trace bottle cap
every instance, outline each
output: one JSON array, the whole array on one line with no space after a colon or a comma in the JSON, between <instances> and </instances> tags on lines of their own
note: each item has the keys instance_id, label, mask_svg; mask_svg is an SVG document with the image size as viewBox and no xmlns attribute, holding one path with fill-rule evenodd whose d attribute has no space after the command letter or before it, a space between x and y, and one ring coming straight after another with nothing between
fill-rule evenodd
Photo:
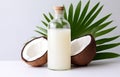
<instances>
[{"instance_id":1,"label":"bottle cap","mask_svg":"<svg viewBox=\"0 0 120 77\"><path fill-rule=\"evenodd\" d=\"M54 7L55 13L62 13L64 11L64 7L62 6L56 6Z\"/></svg>"}]
</instances>

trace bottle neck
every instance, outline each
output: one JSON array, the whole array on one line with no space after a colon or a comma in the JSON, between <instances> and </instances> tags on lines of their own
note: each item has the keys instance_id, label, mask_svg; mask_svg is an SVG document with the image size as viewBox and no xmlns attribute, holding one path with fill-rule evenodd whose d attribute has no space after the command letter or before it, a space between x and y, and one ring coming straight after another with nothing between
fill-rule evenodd
<instances>
[{"instance_id":1,"label":"bottle neck","mask_svg":"<svg viewBox=\"0 0 120 77\"><path fill-rule=\"evenodd\" d=\"M64 18L64 13L55 13L55 19Z\"/></svg>"}]
</instances>

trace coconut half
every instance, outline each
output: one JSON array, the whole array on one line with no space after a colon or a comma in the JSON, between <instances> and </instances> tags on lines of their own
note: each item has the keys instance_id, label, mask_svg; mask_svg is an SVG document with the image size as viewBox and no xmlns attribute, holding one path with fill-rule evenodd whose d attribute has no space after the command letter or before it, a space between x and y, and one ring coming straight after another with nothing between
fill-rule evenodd
<instances>
[{"instance_id":1,"label":"coconut half","mask_svg":"<svg viewBox=\"0 0 120 77\"><path fill-rule=\"evenodd\" d=\"M86 36L76 39L71 42L71 45L72 49L71 47L72 53L72 55L71 60L72 64L78 65L82 65L83 66L89 64L92 60L96 54L96 45L95 40L92 35L86 35Z\"/></svg>"},{"instance_id":2,"label":"coconut half","mask_svg":"<svg viewBox=\"0 0 120 77\"><path fill-rule=\"evenodd\" d=\"M36 66L41 66L47 63L47 57L48 43L47 39L44 37L38 37L34 39L33 39L26 43L22 50L21 56L24 61L28 64L32 66L38 67Z\"/></svg>"},{"instance_id":3,"label":"coconut half","mask_svg":"<svg viewBox=\"0 0 120 77\"><path fill-rule=\"evenodd\" d=\"M76 39L71 42L71 63L77 65L83 65L81 66L88 65L90 63L95 56L96 54L96 45L94 37L91 35L86 35L86 36ZM36 38L31 40L25 44L22 50L21 55L22 59L28 64L35 67L40 66L41 66L47 63L47 56L48 46L48 42L46 38L44 37L38 37Z\"/></svg>"}]
</instances>

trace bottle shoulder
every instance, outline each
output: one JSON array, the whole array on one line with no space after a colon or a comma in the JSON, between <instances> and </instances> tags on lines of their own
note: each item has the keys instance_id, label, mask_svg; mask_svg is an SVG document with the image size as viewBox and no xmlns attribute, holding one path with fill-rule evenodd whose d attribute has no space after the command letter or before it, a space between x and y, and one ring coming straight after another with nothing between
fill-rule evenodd
<instances>
[{"instance_id":1,"label":"bottle shoulder","mask_svg":"<svg viewBox=\"0 0 120 77\"><path fill-rule=\"evenodd\" d=\"M54 19L50 22L48 27L51 28L70 28L70 25L68 21L63 18L58 18L60 19Z\"/></svg>"}]
</instances>

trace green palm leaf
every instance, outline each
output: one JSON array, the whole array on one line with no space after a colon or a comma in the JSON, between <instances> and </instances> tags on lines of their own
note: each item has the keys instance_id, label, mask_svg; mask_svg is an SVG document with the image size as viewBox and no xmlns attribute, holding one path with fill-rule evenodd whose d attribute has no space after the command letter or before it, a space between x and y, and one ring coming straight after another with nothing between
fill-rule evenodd
<instances>
[{"instance_id":1,"label":"green palm leaf","mask_svg":"<svg viewBox=\"0 0 120 77\"><path fill-rule=\"evenodd\" d=\"M52 14L50 12L49 15L52 21L53 17L54 18Z\"/></svg>"},{"instance_id":2,"label":"green palm leaf","mask_svg":"<svg viewBox=\"0 0 120 77\"><path fill-rule=\"evenodd\" d=\"M100 3L101 2L98 3L92 8L83 21L82 24L85 24L86 22L86 20L87 22L96 10L98 7ZM98 11L97 13L99 13Z\"/></svg>"},{"instance_id":3,"label":"green palm leaf","mask_svg":"<svg viewBox=\"0 0 120 77\"><path fill-rule=\"evenodd\" d=\"M102 18L87 28L88 31L91 31L102 23L112 14L110 14Z\"/></svg>"},{"instance_id":4,"label":"green palm leaf","mask_svg":"<svg viewBox=\"0 0 120 77\"><path fill-rule=\"evenodd\" d=\"M85 23L84 22L86 28L87 27L95 20L95 19L101 11L103 7L104 6L101 6L90 19Z\"/></svg>"},{"instance_id":5,"label":"green palm leaf","mask_svg":"<svg viewBox=\"0 0 120 77\"><path fill-rule=\"evenodd\" d=\"M67 15L65 5L64 8L64 17L67 21Z\"/></svg>"},{"instance_id":6,"label":"green palm leaf","mask_svg":"<svg viewBox=\"0 0 120 77\"><path fill-rule=\"evenodd\" d=\"M80 1L77 6L75 10L73 21L73 23L71 25L71 30L72 28L71 33L71 37L72 35L71 40L72 38L72 41L75 36L73 35L77 35L76 34L75 30L77 25L78 19L80 15L81 7L81 1Z\"/></svg>"},{"instance_id":7,"label":"green palm leaf","mask_svg":"<svg viewBox=\"0 0 120 77\"><path fill-rule=\"evenodd\" d=\"M44 33L37 30L34 31L36 32L43 35L43 36L48 37L45 35L48 35Z\"/></svg>"},{"instance_id":8,"label":"green palm leaf","mask_svg":"<svg viewBox=\"0 0 120 77\"><path fill-rule=\"evenodd\" d=\"M106 19L108 19L111 14L108 15L102 18L87 28L86 28L85 32L90 33L94 35L96 31L95 28L96 30L96 26L97 27L103 23Z\"/></svg>"},{"instance_id":9,"label":"green palm leaf","mask_svg":"<svg viewBox=\"0 0 120 77\"><path fill-rule=\"evenodd\" d=\"M76 35L78 37L78 36L83 36L87 34L90 34L90 31L89 30L84 30L89 27L88 26L90 26L90 25L95 19L101 11L103 7L102 5L90 18L88 18L89 20L86 21L87 22L82 24L83 25L83 27L81 27L81 30L78 32L78 35ZM86 18L87 19L87 18ZM87 32L86 32L87 31Z\"/></svg>"},{"instance_id":10,"label":"green palm leaf","mask_svg":"<svg viewBox=\"0 0 120 77\"><path fill-rule=\"evenodd\" d=\"M97 17L99 15L103 8L103 5L100 6L100 2L96 3L89 11L90 1L90 0L87 2L83 8L83 10L81 10L82 6L82 1L80 0L75 8L72 3L71 5L70 5L68 10L67 10L64 5L64 7L65 11L64 9L64 18L69 21L71 28L71 39L73 40L77 38L81 37L88 34L92 34L94 36L96 40L97 48L97 52L96 56L95 56L94 60L106 59L110 58L114 58L120 56L120 55L117 54L112 52L113 53L109 52L103 52L104 50L110 49L116 47L120 45L120 42L116 43L112 43L112 41L120 37L120 36L114 36L107 38L103 38L99 36L101 36L106 35L113 31L116 27L117 26L110 27L112 28L106 28L114 21L106 21L111 15L112 14L105 15L107 16L102 17L99 19L98 20ZM52 14L50 12L49 15L43 14L44 17L46 21L41 21L44 25L45 29L41 27L37 27L38 30L35 30L37 33L42 34L42 35L47 37L47 31L46 29L50 21L54 18ZM100 39L96 39L98 36L99 38ZM103 53L98 53L99 52L102 51L102 52ZM95 20L96 18L97 20L95 23Z\"/></svg>"},{"instance_id":11,"label":"green palm leaf","mask_svg":"<svg viewBox=\"0 0 120 77\"><path fill-rule=\"evenodd\" d=\"M104 44L104 43L112 41L120 37L120 35L118 36L117 36L109 38L105 38L97 40L96 39L96 43L97 45Z\"/></svg>"},{"instance_id":12,"label":"green palm leaf","mask_svg":"<svg viewBox=\"0 0 120 77\"><path fill-rule=\"evenodd\" d=\"M36 27L45 34L47 34L47 30L41 27L37 26Z\"/></svg>"},{"instance_id":13,"label":"green palm leaf","mask_svg":"<svg viewBox=\"0 0 120 77\"><path fill-rule=\"evenodd\" d=\"M50 22L50 20L44 13L43 15L44 17L47 21L48 22Z\"/></svg>"},{"instance_id":14,"label":"green palm leaf","mask_svg":"<svg viewBox=\"0 0 120 77\"><path fill-rule=\"evenodd\" d=\"M96 27L95 32L96 32L103 29L113 22L114 21L110 21L105 23L104 23L99 26Z\"/></svg>"},{"instance_id":15,"label":"green palm leaf","mask_svg":"<svg viewBox=\"0 0 120 77\"><path fill-rule=\"evenodd\" d=\"M68 13L68 20L70 22L70 24L72 24L72 19L73 19L73 5L71 4L69 9L69 13ZM72 25L71 26L72 26Z\"/></svg>"},{"instance_id":16,"label":"green palm leaf","mask_svg":"<svg viewBox=\"0 0 120 77\"><path fill-rule=\"evenodd\" d=\"M73 22L74 24L72 25L77 26L75 25L77 22L80 14L81 6L81 1L80 1L77 6L75 10L74 18Z\"/></svg>"},{"instance_id":17,"label":"green palm leaf","mask_svg":"<svg viewBox=\"0 0 120 77\"><path fill-rule=\"evenodd\" d=\"M48 25L49 24L44 21L41 21L47 28Z\"/></svg>"},{"instance_id":18,"label":"green palm leaf","mask_svg":"<svg viewBox=\"0 0 120 77\"><path fill-rule=\"evenodd\" d=\"M78 25L77 23L78 27L76 27L76 30L80 30L79 29L82 25L81 24L87 13L90 2L90 0L89 0L85 6L82 12L81 13L80 18L79 16Z\"/></svg>"},{"instance_id":19,"label":"green palm leaf","mask_svg":"<svg viewBox=\"0 0 120 77\"><path fill-rule=\"evenodd\" d=\"M116 28L116 26L111 28L110 28L96 33L95 36L96 37L98 37L106 34L110 32Z\"/></svg>"},{"instance_id":20,"label":"green palm leaf","mask_svg":"<svg viewBox=\"0 0 120 77\"><path fill-rule=\"evenodd\" d=\"M120 57L120 55L116 53L108 52L103 52L101 53L97 53L95 57L94 56L94 60L95 60L108 59L113 58Z\"/></svg>"},{"instance_id":21,"label":"green palm leaf","mask_svg":"<svg viewBox=\"0 0 120 77\"><path fill-rule=\"evenodd\" d=\"M114 43L110 44L106 44L97 46L96 50L97 48L97 52L98 52L109 49L113 48L120 45L120 43Z\"/></svg>"},{"instance_id":22,"label":"green palm leaf","mask_svg":"<svg viewBox=\"0 0 120 77\"><path fill-rule=\"evenodd\" d=\"M80 32L80 31L84 30L83 27L82 23L87 13L89 7L90 1L90 0L86 3L86 4L84 8L83 7L83 11L81 11L81 15L78 16L80 16L76 24L76 27L73 27L76 29L72 29L75 31L73 32L72 33L71 35L74 36L70 39L74 40L76 38L81 37L79 36Z\"/></svg>"}]
</instances>

